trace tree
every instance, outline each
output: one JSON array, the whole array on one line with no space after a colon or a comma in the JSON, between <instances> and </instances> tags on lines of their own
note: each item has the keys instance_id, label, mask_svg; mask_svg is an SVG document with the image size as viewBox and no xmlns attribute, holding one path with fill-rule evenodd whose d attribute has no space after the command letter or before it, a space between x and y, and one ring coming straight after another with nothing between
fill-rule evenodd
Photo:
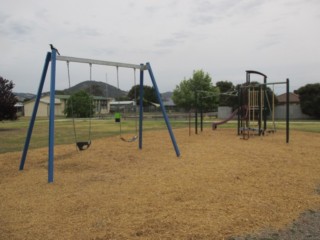
<instances>
[{"instance_id":1,"label":"tree","mask_svg":"<svg viewBox=\"0 0 320 240\"><path fill-rule=\"evenodd\" d=\"M13 82L6 79L0 76L0 121L7 120L14 120L18 119L16 114L17 110L14 106L17 102L18 101L14 94L13 94L12 90L14 86Z\"/></svg>"},{"instance_id":2,"label":"tree","mask_svg":"<svg viewBox=\"0 0 320 240\"><path fill-rule=\"evenodd\" d=\"M64 111L67 117L91 117L94 113L94 111L93 98L83 90L82 90L78 92L77 92L70 96L70 97L67 101L65 110Z\"/></svg>"},{"instance_id":3,"label":"tree","mask_svg":"<svg viewBox=\"0 0 320 240\"><path fill-rule=\"evenodd\" d=\"M320 117L320 83L315 83L317 84L308 84L302 87L301 87L294 92L299 95L300 100L300 104L302 112L310 116L315 117L319 119Z\"/></svg>"},{"instance_id":4,"label":"tree","mask_svg":"<svg viewBox=\"0 0 320 240\"><path fill-rule=\"evenodd\" d=\"M218 81L216 84L216 85L219 89L220 93L219 98L219 105L222 106L228 106L233 108L233 109L237 107L238 105L238 101L237 94L233 94L233 93L237 93L236 87L234 86L232 82L228 81Z\"/></svg>"},{"instance_id":5,"label":"tree","mask_svg":"<svg viewBox=\"0 0 320 240\"><path fill-rule=\"evenodd\" d=\"M151 103L159 103L156 92L154 88L154 87L149 86L145 85L143 87L144 98L143 101L144 102L144 106L148 105ZM137 103L135 104L139 104L140 85L136 85L132 87L128 93L127 97L132 100L137 100Z\"/></svg>"},{"instance_id":6,"label":"tree","mask_svg":"<svg viewBox=\"0 0 320 240\"><path fill-rule=\"evenodd\" d=\"M217 106L217 104L219 89L212 85L212 80L208 73L204 73L203 70L198 70L193 72L192 78L182 80L180 84L176 86L175 90L173 92L172 99L177 106L183 108L187 110L197 107L199 107L199 100L201 100L202 106L205 111L212 110Z\"/></svg>"}]
</instances>

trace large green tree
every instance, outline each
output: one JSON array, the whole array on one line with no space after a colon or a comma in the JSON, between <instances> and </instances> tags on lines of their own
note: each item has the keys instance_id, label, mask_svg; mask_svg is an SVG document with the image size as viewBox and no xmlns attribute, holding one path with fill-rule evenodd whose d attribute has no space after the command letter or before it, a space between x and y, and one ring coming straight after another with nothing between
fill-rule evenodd
<instances>
[{"instance_id":1,"label":"large green tree","mask_svg":"<svg viewBox=\"0 0 320 240\"><path fill-rule=\"evenodd\" d=\"M150 86L144 85L143 88L143 92L144 94L143 99L144 105L148 105L150 103L159 103L156 93L155 88ZM127 96L130 100L134 100L136 99L138 105L139 103L140 89L140 85L136 85L132 87L128 93Z\"/></svg>"},{"instance_id":2,"label":"large green tree","mask_svg":"<svg viewBox=\"0 0 320 240\"><path fill-rule=\"evenodd\" d=\"M65 110L64 111L67 117L90 117L94 114L94 110L93 99L89 94L82 90L78 92L77 92L70 96L70 97L67 101Z\"/></svg>"},{"instance_id":3,"label":"large green tree","mask_svg":"<svg viewBox=\"0 0 320 240\"><path fill-rule=\"evenodd\" d=\"M302 112L308 115L319 119L320 117L320 83L315 83L317 84L308 84L302 87L295 91L295 93L299 95L300 100L300 104Z\"/></svg>"},{"instance_id":4,"label":"large green tree","mask_svg":"<svg viewBox=\"0 0 320 240\"><path fill-rule=\"evenodd\" d=\"M182 80L179 85L178 84L173 92L172 99L177 106L185 109L189 110L196 107L200 107L200 102L204 110L207 111L215 109L217 105L219 89L212 85L212 80L209 74L204 72L203 70L198 70L193 72L193 76L191 78Z\"/></svg>"},{"instance_id":5,"label":"large green tree","mask_svg":"<svg viewBox=\"0 0 320 240\"><path fill-rule=\"evenodd\" d=\"M17 103L17 99L13 93L12 90L14 86L13 82L6 79L0 76L0 121L7 120L16 120L17 118L17 113L16 115L17 109L13 106Z\"/></svg>"}]
</instances>

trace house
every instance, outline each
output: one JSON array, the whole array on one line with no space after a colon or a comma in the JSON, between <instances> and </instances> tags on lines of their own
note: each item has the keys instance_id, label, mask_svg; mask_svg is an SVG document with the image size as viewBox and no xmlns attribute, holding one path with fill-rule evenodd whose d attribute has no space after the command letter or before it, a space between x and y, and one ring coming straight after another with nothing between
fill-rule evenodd
<instances>
[{"instance_id":1,"label":"house","mask_svg":"<svg viewBox=\"0 0 320 240\"><path fill-rule=\"evenodd\" d=\"M109 103L110 107L110 112L135 112L135 108L136 106L135 101L113 101Z\"/></svg>"},{"instance_id":2,"label":"house","mask_svg":"<svg viewBox=\"0 0 320 240\"><path fill-rule=\"evenodd\" d=\"M293 93L289 92L289 100L290 104L300 104L300 100L298 95ZM277 96L278 104L279 105L285 105L286 103L286 98L287 96L285 92L284 94L282 94Z\"/></svg>"},{"instance_id":3,"label":"house","mask_svg":"<svg viewBox=\"0 0 320 240\"><path fill-rule=\"evenodd\" d=\"M93 97L95 109L95 114L99 115L101 114L105 114L109 112L109 103L111 99L99 96L95 96ZM56 94L54 103L55 105L55 116L65 116L64 112L68 98L71 96L67 95L57 95ZM50 97L49 95L45 95L40 98L39 105L37 113L37 116L47 117L49 116L50 106ZM31 116L34 108L35 101L36 99L35 98L31 100L24 103L24 115L27 116Z\"/></svg>"},{"instance_id":4,"label":"house","mask_svg":"<svg viewBox=\"0 0 320 240\"><path fill-rule=\"evenodd\" d=\"M300 100L298 95L290 92L289 95L289 117L291 120L298 119L310 119L311 117L303 113L302 113L300 105ZM285 92L284 94L278 95L277 98L278 102L276 106L275 107L275 119L285 119L286 117L286 101L287 95Z\"/></svg>"},{"instance_id":5,"label":"house","mask_svg":"<svg viewBox=\"0 0 320 240\"><path fill-rule=\"evenodd\" d=\"M14 106L16 109L16 113L18 117L23 116L24 114L24 104L21 102L17 102Z\"/></svg>"},{"instance_id":6,"label":"house","mask_svg":"<svg viewBox=\"0 0 320 240\"><path fill-rule=\"evenodd\" d=\"M177 111L177 108L175 104L172 99L173 98L165 98L164 100L163 98L163 103L165 107L165 108L168 112L172 112Z\"/></svg>"}]
</instances>

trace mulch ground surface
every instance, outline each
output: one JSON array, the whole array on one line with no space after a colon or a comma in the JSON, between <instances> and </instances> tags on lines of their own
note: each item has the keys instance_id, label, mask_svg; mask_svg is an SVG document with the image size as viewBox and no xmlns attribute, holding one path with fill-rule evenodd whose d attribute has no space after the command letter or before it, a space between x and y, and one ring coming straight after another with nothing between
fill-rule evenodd
<instances>
[{"instance_id":1,"label":"mulch ground surface","mask_svg":"<svg viewBox=\"0 0 320 240\"><path fill-rule=\"evenodd\" d=\"M188 129L174 130L181 153L181 157L176 157L169 135L167 131L144 132L142 151L137 148L138 142L126 143L115 137L95 140L88 150L77 152L74 145L55 146L55 168L54 183L47 184L47 168L48 148L29 150L24 171L18 171L21 156L21 152L0 154L0 239L168 239L320 239L319 229L320 207L320 134L291 131L290 144L285 144L285 132L279 132L262 137L255 136L243 141L235 134L235 130L221 129L214 131L207 130L201 134L189 136Z\"/></svg>"}]
</instances>

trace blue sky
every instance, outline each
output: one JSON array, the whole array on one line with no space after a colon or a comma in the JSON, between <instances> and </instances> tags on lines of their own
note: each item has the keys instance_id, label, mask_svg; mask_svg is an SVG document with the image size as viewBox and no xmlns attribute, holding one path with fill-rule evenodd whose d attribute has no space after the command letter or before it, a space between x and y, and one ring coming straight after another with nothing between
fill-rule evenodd
<instances>
[{"instance_id":1,"label":"blue sky","mask_svg":"<svg viewBox=\"0 0 320 240\"><path fill-rule=\"evenodd\" d=\"M270 82L283 81L290 77L292 91L308 83L320 83L320 0L160 0L121 0L93 0L89 1L75 0L40 0L0 0L0 46L1 50L0 67L0 76L15 82L15 92L26 92L35 93L37 90L46 52L50 50L49 43L53 43L59 50L61 55L131 63L137 64L150 62L161 92L171 91L185 78L191 77L193 71L201 69L210 74L214 84L218 81L227 80L237 84L245 82L245 70L257 70L267 75ZM110 83L116 87L116 71L113 67L93 66L93 80ZM70 64L72 86L89 78L89 67L85 64ZM129 90L133 84L133 70L119 69L120 89ZM57 65L57 89L63 89L68 87L66 64L60 61ZM279 93L284 91L282 86L277 86L275 91ZM49 90L48 78L44 89ZM151 84L147 77L146 84Z\"/></svg>"}]
</instances>

